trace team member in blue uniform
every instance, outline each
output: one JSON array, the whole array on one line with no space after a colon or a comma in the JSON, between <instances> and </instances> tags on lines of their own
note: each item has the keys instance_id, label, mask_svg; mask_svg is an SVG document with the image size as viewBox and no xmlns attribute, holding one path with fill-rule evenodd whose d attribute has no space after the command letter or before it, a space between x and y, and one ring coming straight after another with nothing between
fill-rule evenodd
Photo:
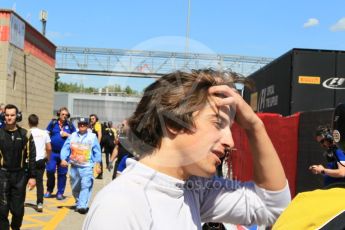
<instances>
[{"instance_id":1,"label":"team member in blue uniform","mask_svg":"<svg viewBox=\"0 0 345 230\"><path fill-rule=\"evenodd\" d=\"M46 166L47 180L47 191L44 196L46 198L50 198L54 189L55 185L55 176L56 168L58 173L57 184L57 190L56 199L63 200L65 196L63 196L66 184L67 176L66 178L68 168L60 166L61 159L60 158L60 153L61 149L67 138L69 136L76 130L73 124L68 120L69 116L69 112L66 107L62 107L57 114L59 119L52 119L50 123L48 124L47 129L50 134L51 140L52 149L51 156Z\"/></svg>"},{"instance_id":2,"label":"team member in blue uniform","mask_svg":"<svg viewBox=\"0 0 345 230\"><path fill-rule=\"evenodd\" d=\"M329 127L321 126L317 130L315 135L316 137L316 141L320 143L321 146L326 149L325 155L328 163L326 169L322 164L317 165L313 165L308 168L315 174L324 174L324 186L328 186L335 183L345 183L345 153L335 145L331 132Z\"/></svg>"},{"instance_id":3,"label":"team member in blue uniform","mask_svg":"<svg viewBox=\"0 0 345 230\"><path fill-rule=\"evenodd\" d=\"M78 132L74 132L71 136L69 136L63 146L61 153L61 166L68 168L68 160L71 164L70 173L70 181L72 189L72 193L76 201L76 210L81 214L87 213L92 190L93 186L93 169L96 164L96 172L100 174L101 170L99 163L101 162L101 152L100 145L97 138L95 134L87 131L88 127L88 122L87 118L81 118L78 122Z\"/></svg>"}]
</instances>

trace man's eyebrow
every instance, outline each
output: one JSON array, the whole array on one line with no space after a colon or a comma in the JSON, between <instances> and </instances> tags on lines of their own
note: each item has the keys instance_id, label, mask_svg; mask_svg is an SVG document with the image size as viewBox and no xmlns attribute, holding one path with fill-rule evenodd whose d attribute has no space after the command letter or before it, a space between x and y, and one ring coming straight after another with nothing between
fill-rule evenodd
<instances>
[{"instance_id":1,"label":"man's eyebrow","mask_svg":"<svg viewBox=\"0 0 345 230\"><path fill-rule=\"evenodd\" d=\"M218 121L219 119L223 122L224 122L228 123L229 121L218 113L214 113L210 114L211 119L212 118L216 118Z\"/></svg>"}]
</instances>

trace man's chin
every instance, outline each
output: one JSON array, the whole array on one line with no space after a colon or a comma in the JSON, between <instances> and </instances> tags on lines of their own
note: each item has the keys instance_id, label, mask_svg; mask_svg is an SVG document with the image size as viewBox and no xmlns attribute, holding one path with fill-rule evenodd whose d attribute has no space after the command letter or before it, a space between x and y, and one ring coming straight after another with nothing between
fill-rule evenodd
<instances>
[{"instance_id":1,"label":"man's chin","mask_svg":"<svg viewBox=\"0 0 345 230\"><path fill-rule=\"evenodd\" d=\"M214 170L206 171L202 174L199 176L201 177L210 179L211 178L216 175L216 167Z\"/></svg>"}]
</instances>

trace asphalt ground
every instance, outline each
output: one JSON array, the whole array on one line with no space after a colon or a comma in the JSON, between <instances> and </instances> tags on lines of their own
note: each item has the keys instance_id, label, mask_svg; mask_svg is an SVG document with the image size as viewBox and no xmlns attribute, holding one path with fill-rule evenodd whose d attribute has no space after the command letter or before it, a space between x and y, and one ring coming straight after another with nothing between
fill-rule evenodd
<instances>
[{"instance_id":1,"label":"asphalt ground","mask_svg":"<svg viewBox=\"0 0 345 230\"><path fill-rule=\"evenodd\" d=\"M55 196L56 190L56 186L52 198L44 198L43 211L41 213L36 211L36 188L30 191L28 189L25 202L25 213L22 227L20 228L22 229L39 230L37 229L51 230L55 229L60 230L77 230L82 229L83 222L86 216L74 211L74 207L75 201L72 195L69 178L68 175L66 189L64 194L65 198L64 200L57 200ZM90 205L96 193L111 181L112 173L105 169L103 175L103 179L95 179L94 184L91 201ZM46 176L44 176L44 188L46 188Z\"/></svg>"}]
</instances>

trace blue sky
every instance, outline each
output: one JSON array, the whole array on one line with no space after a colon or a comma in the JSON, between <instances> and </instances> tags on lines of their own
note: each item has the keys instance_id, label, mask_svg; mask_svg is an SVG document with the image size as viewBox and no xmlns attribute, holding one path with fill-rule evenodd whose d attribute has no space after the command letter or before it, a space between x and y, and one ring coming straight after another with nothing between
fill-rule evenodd
<instances>
[{"instance_id":1,"label":"blue sky","mask_svg":"<svg viewBox=\"0 0 345 230\"><path fill-rule=\"evenodd\" d=\"M240 0L191 0L190 17L190 39L199 45L191 46L191 52L210 52L215 53L270 57L275 58L293 48L307 48L345 50L345 1L341 0L329 1L313 0L291 0L287 1L271 0ZM127 49L152 49L170 51L184 51L187 22L188 0L100 0L96 1L92 0L26 1L0 0L0 8L14 9L20 15L40 31L41 25L38 16L41 9L48 11L47 36L56 46L68 46ZM128 84L137 89L148 83L148 80L142 79L109 78L98 77L96 81L92 79L92 85L99 86L110 82L124 85ZM158 39L162 40L175 37L180 39L175 44L162 42L157 45L154 41ZM78 76L63 76L63 81L81 81L82 77ZM83 81L86 86L91 82L90 78L84 76Z\"/></svg>"}]
</instances>

